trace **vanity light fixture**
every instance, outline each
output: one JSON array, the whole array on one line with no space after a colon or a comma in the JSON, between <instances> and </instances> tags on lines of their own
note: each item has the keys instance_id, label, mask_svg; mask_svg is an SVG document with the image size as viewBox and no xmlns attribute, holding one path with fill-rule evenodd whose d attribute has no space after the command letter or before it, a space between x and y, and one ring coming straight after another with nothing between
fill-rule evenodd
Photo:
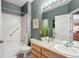
<instances>
[{"instance_id":1,"label":"vanity light fixture","mask_svg":"<svg viewBox=\"0 0 79 59\"><path fill-rule=\"evenodd\" d=\"M55 0L57 1L53 1L49 3L45 6L44 5L43 10L47 9L48 8L57 4L63 1L66 1L64 0Z\"/></svg>"},{"instance_id":2,"label":"vanity light fixture","mask_svg":"<svg viewBox=\"0 0 79 59\"><path fill-rule=\"evenodd\" d=\"M47 3L47 4L43 6L42 11L42 12L46 12L47 11L58 7L69 3L71 0L53 0Z\"/></svg>"}]
</instances>

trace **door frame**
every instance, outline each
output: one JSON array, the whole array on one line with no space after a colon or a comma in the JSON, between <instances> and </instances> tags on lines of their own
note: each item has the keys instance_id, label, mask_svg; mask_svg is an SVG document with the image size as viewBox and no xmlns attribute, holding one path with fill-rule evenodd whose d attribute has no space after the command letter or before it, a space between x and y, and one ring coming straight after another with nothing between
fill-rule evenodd
<instances>
[{"instance_id":1,"label":"door frame","mask_svg":"<svg viewBox=\"0 0 79 59\"><path fill-rule=\"evenodd\" d=\"M70 23L73 22L72 18L72 14L64 14L62 15L56 15L58 16L69 15L70 15ZM71 35L70 39L73 39L73 35L72 37L73 33L72 35L73 28L72 30L73 25L71 23L70 25L71 27L70 32L71 30L70 37ZM55 17L56 17L56 16L55 15Z\"/></svg>"}]
</instances>

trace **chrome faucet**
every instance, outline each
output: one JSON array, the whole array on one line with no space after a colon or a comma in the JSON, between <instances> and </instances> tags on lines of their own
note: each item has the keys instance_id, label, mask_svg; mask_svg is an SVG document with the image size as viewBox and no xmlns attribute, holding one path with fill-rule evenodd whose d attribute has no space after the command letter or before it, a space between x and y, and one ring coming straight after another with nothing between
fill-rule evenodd
<instances>
[{"instance_id":1,"label":"chrome faucet","mask_svg":"<svg viewBox=\"0 0 79 59\"><path fill-rule=\"evenodd\" d=\"M71 47L73 45L73 41L67 41L64 45L67 47Z\"/></svg>"}]
</instances>

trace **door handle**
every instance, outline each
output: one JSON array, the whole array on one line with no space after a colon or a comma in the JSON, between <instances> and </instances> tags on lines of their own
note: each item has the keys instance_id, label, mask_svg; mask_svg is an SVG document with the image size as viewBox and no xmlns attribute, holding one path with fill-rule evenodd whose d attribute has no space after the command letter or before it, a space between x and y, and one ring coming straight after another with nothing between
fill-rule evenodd
<instances>
[{"instance_id":1,"label":"door handle","mask_svg":"<svg viewBox=\"0 0 79 59\"><path fill-rule=\"evenodd\" d=\"M0 44L4 42L5 41L0 40Z\"/></svg>"}]
</instances>

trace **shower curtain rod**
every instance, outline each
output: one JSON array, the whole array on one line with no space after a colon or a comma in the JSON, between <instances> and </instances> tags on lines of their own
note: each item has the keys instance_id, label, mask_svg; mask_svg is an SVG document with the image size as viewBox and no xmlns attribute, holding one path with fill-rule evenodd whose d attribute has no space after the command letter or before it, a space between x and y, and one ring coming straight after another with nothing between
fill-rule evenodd
<instances>
[{"instance_id":1,"label":"shower curtain rod","mask_svg":"<svg viewBox=\"0 0 79 59\"><path fill-rule=\"evenodd\" d=\"M7 10L14 12L16 12L22 14L26 14L26 13L14 10L2 7L2 9Z\"/></svg>"}]
</instances>

